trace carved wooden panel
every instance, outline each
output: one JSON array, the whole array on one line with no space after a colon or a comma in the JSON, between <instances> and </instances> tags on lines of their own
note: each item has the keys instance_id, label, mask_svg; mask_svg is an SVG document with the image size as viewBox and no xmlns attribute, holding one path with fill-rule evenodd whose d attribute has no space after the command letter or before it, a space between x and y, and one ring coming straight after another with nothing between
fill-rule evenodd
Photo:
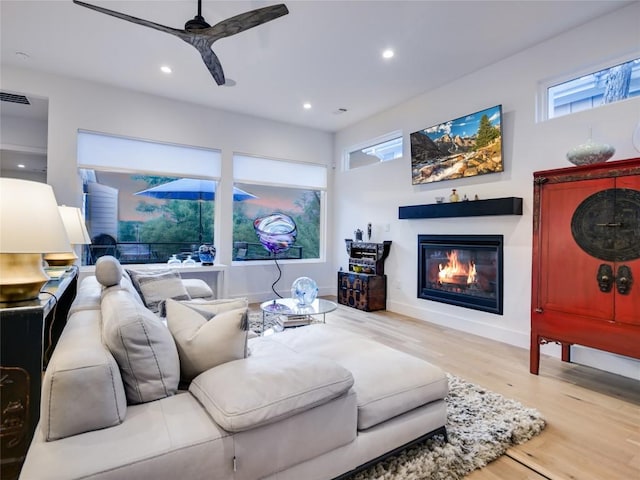
<instances>
[{"instance_id":1,"label":"carved wooden panel","mask_svg":"<svg viewBox=\"0 0 640 480\"><path fill-rule=\"evenodd\" d=\"M386 309L386 276L382 275L375 275L359 274L347 272L338 272L338 303L345 305L361 310L368 311L373 311Z\"/></svg>"}]
</instances>

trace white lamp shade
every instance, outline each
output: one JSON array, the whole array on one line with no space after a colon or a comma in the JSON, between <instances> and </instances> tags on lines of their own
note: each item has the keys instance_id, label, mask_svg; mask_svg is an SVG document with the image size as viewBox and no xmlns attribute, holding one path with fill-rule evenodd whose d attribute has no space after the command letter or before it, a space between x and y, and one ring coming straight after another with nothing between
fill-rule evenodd
<instances>
[{"instance_id":1,"label":"white lamp shade","mask_svg":"<svg viewBox=\"0 0 640 480\"><path fill-rule=\"evenodd\" d=\"M69 240L72 245L85 244L90 244L91 240L82 217L81 211L78 207L59 206L58 208L64 224Z\"/></svg>"},{"instance_id":2,"label":"white lamp shade","mask_svg":"<svg viewBox=\"0 0 640 480\"><path fill-rule=\"evenodd\" d=\"M58 207L52 187L48 184L30 181L8 178L0 178L0 253L54 253L71 251L70 243Z\"/></svg>"}]
</instances>

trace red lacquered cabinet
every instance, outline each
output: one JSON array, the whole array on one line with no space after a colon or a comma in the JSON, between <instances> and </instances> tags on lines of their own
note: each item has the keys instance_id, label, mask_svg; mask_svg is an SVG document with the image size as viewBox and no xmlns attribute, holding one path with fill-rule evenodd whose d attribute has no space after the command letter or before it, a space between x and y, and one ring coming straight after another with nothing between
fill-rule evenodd
<instances>
[{"instance_id":1,"label":"red lacquered cabinet","mask_svg":"<svg viewBox=\"0 0 640 480\"><path fill-rule=\"evenodd\" d=\"M562 359L570 362L570 345L576 344L640 359L640 158L592 165L534 172L533 243L530 372L538 375L540 343L555 342L562 344Z\"/></svg>"}]
</instances>

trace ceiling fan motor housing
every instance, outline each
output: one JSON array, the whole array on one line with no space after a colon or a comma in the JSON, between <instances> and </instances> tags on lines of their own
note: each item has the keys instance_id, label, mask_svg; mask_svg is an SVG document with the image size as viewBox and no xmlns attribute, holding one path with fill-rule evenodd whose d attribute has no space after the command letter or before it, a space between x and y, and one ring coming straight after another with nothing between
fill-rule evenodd
<instances>
[{"instance_id":1,"label":"ceiling fan motor housing","mask_svg":"<svg viewBox=\"0 0 640 480\"><path fill-rule=\"evenodd\" d=\"M188 31L199 30L210 28L210 26L201 15L196 15L194 18L186 22L184 29Z\"/></svg>"}]
</instances>

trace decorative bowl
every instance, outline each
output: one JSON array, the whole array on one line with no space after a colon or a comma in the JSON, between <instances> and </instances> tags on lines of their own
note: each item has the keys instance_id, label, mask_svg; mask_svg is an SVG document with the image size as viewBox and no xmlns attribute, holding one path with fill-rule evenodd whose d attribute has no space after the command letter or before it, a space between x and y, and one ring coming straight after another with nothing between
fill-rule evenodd
<instances>
[{"instance_id":1,"label":"decorative bowl","mask_svg":"<svg viewBox=\"0 0 640 480\"><path fill-rule=\"evenodd\" d=\"M608 144L599 144L588 140L586 143L576 146L567 153L567 159L575 165L579 166L599 163L603 163L610 159L615 154L615 148Z\"/></svg>"}]
</instances>

